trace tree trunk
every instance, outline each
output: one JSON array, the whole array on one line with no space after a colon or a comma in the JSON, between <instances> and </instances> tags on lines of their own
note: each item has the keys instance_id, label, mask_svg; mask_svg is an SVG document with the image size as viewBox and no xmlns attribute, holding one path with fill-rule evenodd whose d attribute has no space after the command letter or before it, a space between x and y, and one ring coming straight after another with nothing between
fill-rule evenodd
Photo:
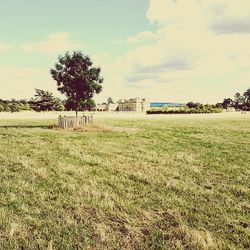
<instances>
[{"instance_id":1,"label":"tree trunk","mask_svg":"<svg viewBox=\"0 0 250 250\"><path fill-rule=\"evenodd\" d=\"M76 108L75 113L76 111L76 117L78 117L78 110Z\"/></svg>"}]
</instances>

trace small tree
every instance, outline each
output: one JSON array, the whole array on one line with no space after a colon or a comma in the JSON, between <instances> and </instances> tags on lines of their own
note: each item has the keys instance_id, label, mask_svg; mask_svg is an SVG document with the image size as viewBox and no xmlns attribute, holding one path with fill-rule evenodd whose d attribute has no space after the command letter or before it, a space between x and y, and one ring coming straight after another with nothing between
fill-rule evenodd
<instances>
[{"instance_id":1,"label":"small tree","mask_svg":"<svg viewBox=\"0 0 250 250\"><path fill-rule=\"evenodd\" d=\"M61 93L66 95L68 103L70 103L71 108L76 111L76 117L78 112L82 107L83 103L90 103L94 95L100 93L102 90L102 85L103 79L100 75L101 71L101 67L93 67L93 63L89 56L85 55L80 51L73 51L72 55L68 52L63 56L58 56L58 61L55 65L54 69L50 70L52 77L57 83L58 89Z\"/></svg>"},{"instance_id":2,"label":"small tree","mask_svg":"<svg viewBox=\"0 0 250 250\"><path fill-rule=\"evenodd\" d=\"M238 91L234 96L234 108L237 110L242 109L242 105L244 101L244 97L242 96L241 95Z\"/></svg>"},{"instance_id":3,"label":"small tree","mask_svg":"<svg viewBox=\"0 0 250 250\"><path fill-rule=\"evenodd\" d=\"M216 108L223 109L223 104L221 103L216 103L215 106Z\"/></svg>"},{"instance_id":4,"label":"small tree","mask_svg":"<svg viewBox=\"0 0 250 250\"><path fill-rule=\"evenodd\" d=\"M60 99L53 96L53 95L51 92L39 89L35 89L36 93L34 97L29 101L30 107L36 111L51 111L55 110L56 111L60 111L64 108Z\"/></svg>"},{"instance_id":5,"label":"small tree","mask_svg":"<svg viewBox=\"0 0 250 250\"><path fill-rule=\"evenodd\" d=\"M233 105L233 100L231 98L227 98L225 99L224 99L222 104L223 108L223 109L227 109L228 107L232 107Z\"/></svg>"},{"instance_id":6,"label":"small tree","mask_svg":"<svg viewBox=\"0 0 250 250\"><path fill-rule=\"evenodd\" d=\"M114 104L114 102L112 98L113 97L109 97L107 100L107 104Z\"/></svg>"},{"instance_id":7,"label":"small tree","mask_svg":"<svg viewBox=\"0 0 250 250\"><path fill-rule=\"evenodd\" d=\"M185 105L189 108L190 108L190 109L195 107L195 104L193 102L189 102Z\"/></svg>"}]
</instances>

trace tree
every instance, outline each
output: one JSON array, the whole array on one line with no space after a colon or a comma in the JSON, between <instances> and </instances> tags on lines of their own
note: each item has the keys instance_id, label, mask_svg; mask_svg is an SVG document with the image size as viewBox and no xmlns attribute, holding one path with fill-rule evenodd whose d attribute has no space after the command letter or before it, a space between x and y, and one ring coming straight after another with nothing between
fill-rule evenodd
<instances>
[{"instance_id":1,"label":"tree","mask_svg":"<svg viewBox=\"0 0 250 250\"><path fill-rule=\"evenodd\" d=\"M18 101L20 105L21 110L30 110L30 107L28 101L26 99L22 99Z\"/></svg>"},{"instance_id":2,"label":"tree","mask_svg":"<svg viewBox=\"0 0 250 250\"><path fill-rule=\"evenodd\" d=\"M193 102L189 102L185 105L189 108L194 108L195 107Z\"/></svg>"},{"instance_id":3,"label":"tree","mask_svg":"<svg viewBox=\"0 0 250 250\"><path fill-rule=\"evenodd\" d=\"M59 111L63 110L63 106L61 100L58 98L54 97L52 93L51 92L39 89L35 89L36 93L34 97L29 101L30 107L36 111L51 111L56 110L54 111Z\"/></svg>"},{"instance_id":4,"label":"tree","mask_svg":"<svg viewBox=\"0 0 250 250\"><path fill-rule=\"evenodd\" d=\"M222 104L223 108L223 109L227 109L228 107L232 107L233 105L233 100L231 98L227 98L225 99L224 100Z\"/></svg>"},{"instance_id":5,"label":"tree","mask_svg":"<svg viewBox=\"0 0 250 250\"><path fill-rule=\"evenodd\" d=\"M9 100L11 101L7 101L9 109L9 110L11 113L18 112L21 110L21 106L20 102L14 99Z\"/></svg>"},{"instance_id":6,"label":"tree","mask_svg":"<svg viewBox=\"0 0 250 250\"><path fill-rule=\"evenodd\" d=\"M114 104L114 102L112 98L110 96L107 100L107 104Z\"/></svg>"},{"instance_id":7,"label":"tree","mask_svg":"<svg viewBox=\"0 0 250 250\"><path fill-rule=\"evenodd\" d=\"M216 103L215 106L217 108L223 109L223 104L221 103Z\"/></svg>"},{"instance_id":8,"label":"tree","mask_svg":"<svg viewBox=\"0 0 250 250\"><path fill-rule=\"evenodd\" d=\"M53 79L57 82L58 90L67 97L67 101L76 113L76 115L83 105L90 102L95 94L99 94L102 90L102 85L103 79L100 75L101 71L101 67L93 67L93 63L89 56L85 55L80 51L73 51L72 55L68 52L63 56L58 56L58 61L55 65L53 69L50 70Z\"/></svg>"},{"instance_id":9,"label":"tree","mask_svg":"<svg viewBox=\"0 0 250 250\"><path fill-rule=\"evenodd\" d=\"M241 96L241 95L238 91L234 96L234 108L237 110L242 109L242 107L244 100L243 96Z\"/></svg>"},{"instance_id":10,"label":"tree","mask_svg":"<svg viewBox=\"0 0 250 250\"><path fill-rule=\"evenodd\" d=\"M203 105L199 103L190 102L186 104L187 107L191 109L192 108L196 108L196 109L200 107L201 106Z\"/></svg>"},{"instance_id":11,"label":"tree","mask_svg":"<svg viewBox=\"0 0 250 250\"><path fill-rule=\"evenodd\" d=\"M90 100L80 102L78 108L79 111L83 110L82 111L86 110L90 111L94 109L96 106L96 104L94 100L92 99L88 99ZM65 103L65 109L68 111L74 110L75 106L74 105L74 101L72 104L71 100L66 100Z\"/></svg>"},{"instance_id":12,"label":"tree","mask_svg":"<svg viewBox=\"0 0 250 250\"><path fill-rule=\"evenodd\" d=\"M250 88L246 90L243 95L243 100L244 98L243 105L243 109L246 110L250 110Z\"/></svg>"},{"instance_id":13,"label":"tree","mask_svg":"<svg viewBox=\"0 0 250 250\"><path fill-rule=\"evenodd\" d=\"M26 100L17 100L13 99L9 100L4 100L0 99L0 112L18 112L22 110L28 110L31 108Z\"/></svg>"}]
</instances>

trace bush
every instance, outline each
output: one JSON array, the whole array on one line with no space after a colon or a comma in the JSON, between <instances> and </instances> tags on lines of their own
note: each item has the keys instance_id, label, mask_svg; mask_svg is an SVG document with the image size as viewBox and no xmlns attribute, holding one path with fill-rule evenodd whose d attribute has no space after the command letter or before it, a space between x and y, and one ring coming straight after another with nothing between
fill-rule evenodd
<instances>
[{"instance_id":1,"label":"bush","mask_svg":"<svg viewBox=\"0 0 250 250\"><path fill-rule=\"evenodd\" d=\"M215 107L211 105L204 105L200 104L197 108L190 108L186 107L179 109L174 109L170 110L166 109L152 109L147 111L147 114L193 114L210 113L221 113L223 110L220 108Z\"/></svg>"},{"instance_id":2,"label":"bush","mask_svg":"<svg viewBox=\"0 0 250 250\"><path fill-rule=\"evenodd\" d=\"M9 100L4 100L0 99L0 112L18 112L22 110L29 110L30 108L30 107L27 101L23 100L17 100L13 99Z\"/></svg>"}]
</instances>

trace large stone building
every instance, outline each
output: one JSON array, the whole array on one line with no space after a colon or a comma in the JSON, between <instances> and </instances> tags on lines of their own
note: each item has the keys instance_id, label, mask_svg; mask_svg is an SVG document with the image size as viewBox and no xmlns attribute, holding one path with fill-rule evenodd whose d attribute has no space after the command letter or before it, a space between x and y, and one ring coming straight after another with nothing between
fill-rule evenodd
<instances>
[{"instance_id":1,"label":"large stone building","mask_svg":"<svg viewBox=\"0 0 250 250\"><path fill-rule=\"evenodd\" d=\"M118 104L114 104L116 103L112 104L97 104L96 108L94 109L97 111L111 111L109 112L113 111L117 111L118 107Z\"/></svg>"},{"instance_id":2,"label":"large stone building","mask_svg":"<svg viewBox=\"0 0 250 250\"><path fill-rule=\"evenodd\" d=\"M128 111L141 112L145 112L150 109L150 104L146 98L130 98L132 99L124 100L126 99L120 100L118 102L118 111Z\"/></svg>"}]
</instances>

